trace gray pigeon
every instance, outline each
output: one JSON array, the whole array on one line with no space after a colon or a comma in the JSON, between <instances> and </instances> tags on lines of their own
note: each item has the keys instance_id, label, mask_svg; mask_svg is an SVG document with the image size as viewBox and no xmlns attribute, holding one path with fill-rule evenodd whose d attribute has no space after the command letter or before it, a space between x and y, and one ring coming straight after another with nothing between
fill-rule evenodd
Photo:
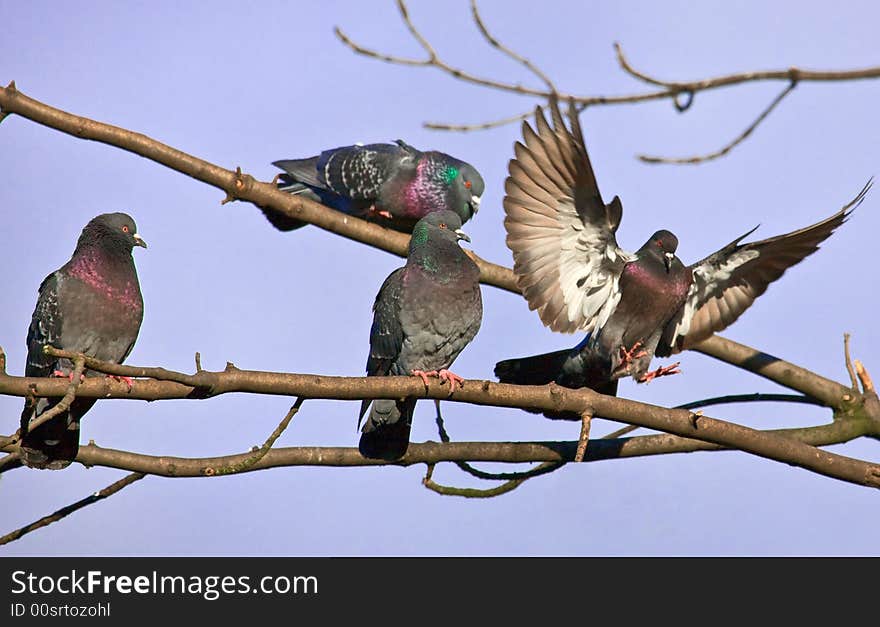
<instances>
[{"instance_id":1,"label":"gray pigeon","mask_svg":"<svg viewBox=\"0 0 880 627\"><path fill-rule=\"evenodd\" d=\"M132 254L133 246L147 247L138 234L134 220L124 212L97 215L84 227L70 260L43 280L27 336L28 353L25 374L29 377L72 376L73 365L70 360L54 358L43 354L43 345L50 345L60 349L84 353L100 360L121 363L131 351L138 334L143 316L143 302ZM44 469L59 469L67 467L77 455L79 444L79 421L97 399L75 399L68 410L29 431L29 423L56 404L61 399L27 399L21 418L21 460L27 466ZM87 369L86 376L104 376Z\"/></svg>"},{"instance_id":2,"label":"gray pigeon","mask_svg":"<svg viewBox=\"0 0 880 627\"><path fill-rule=\"evenodd\" d=\"M434 151L422 152L400 140L392 144L383 143L347 146L326 150L317 156L301 159L274 161L274 165L285 171L278 184L280 190L302 195L336 210L409 233L420 218L432 211L446 209L455 211L463 224L476 213L485 187L483 179L473 166L442 152ZM306 223L286 216L272 209L262 208L264 214L277 229L287 231L303 227Z\"/></svg>"},{"instance_id":3,"label":"gray pigeon","mask_svg":"<svg viewBox=\"0 0 880 627\"><path fill-rule=\"evenodd\" d=\"M587 337L576 348L496 363L495 374L503 382L538 385L553 382L568 387L588 387L606 394L616 394L617 380L630 374L637 382L647 382L659 376L678 373L677 364L648 371L653 356L666 357L691 347L731 324L790 267L807 257L846 220L871 187L870 181L853 200L829 218L811 226L783 235L747 244L740 244L755 228L699 262L686 267L675 255L679 240L667 230L657 231L634 255L618 247L615 236L623 212L617 195L606 205L599 191L573 104L568 111L572 130L566 129L556 102L550 103L554 129L547 122L540 107L536 111L536 133L527 122L522 123L525 145L517 141L506 184L504 198L506 241L513 254L516 281L531 309L536 309L543 323L555 332L587 331Z\"/></svg>"},{"instance_id":4,"label":"gray pigeon","mask_svg":"<svg viewBox=\"0 0 880 627\"><path fill-rule=\"evenodd\" d=\"M412 235L406 264L389 274L378 293L373 306L374 315L370 335L370 349L366 367L367 376L417 375L427 383L427 376L438 376L453 388L462 378L448 371L453 361L478 332L482 317L482 306L478 267L458 245L459 240L471 241L462 231L459 216L451 211L431 212L416 224ZM359 448L364 457L392 460L401 458L407 450L416 398L407 398L399 400L381 399L374 400L360 437ZM359 425L372 401L364 400L359 415Z\"/></svg>"}]
</instances>

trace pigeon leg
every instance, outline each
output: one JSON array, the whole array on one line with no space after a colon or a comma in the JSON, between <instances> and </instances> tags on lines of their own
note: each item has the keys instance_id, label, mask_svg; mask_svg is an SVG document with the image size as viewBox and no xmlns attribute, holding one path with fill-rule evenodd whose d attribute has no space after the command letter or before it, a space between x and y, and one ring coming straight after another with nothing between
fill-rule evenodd
<instances>
[{"instance_id":1,"label":"pigeon leg","mask_svg":"<svg viewBox=\"0 0 880 627\"><path fill-rule=\"evenodd\" d=\"M374 205L370 205L369 211L371 214L380 216L387 219L391 219L393 218L392 214L388 211L383 209L379 209Z\"/></svg>"},{"instance_id":2,"label":"pigeon leg","mask_svg":"<svg viewBox=\"0 0 880 627\"><path fill-rule=\"evenodd\" d=\"M420 370L411 370L411 375L420 377L422 380L426 388L429 386L428 377L433 376L439 377L440 373L435 370L427 372Z\"/></svg>"},{"instance_id":3,"label":"pigeon leg","mask_svg":"<svg viewBox=\"0 0 880 627\"><path fill-rule=\"evenodd\" d=\"M456 384L463 388L464 378L446 369L441 369L438 374L441 381L450 383L451 387L451 391L455 389Z\"/></svg>"},{"instance_id":4,"label":"pigeon leg","mask_svg":"<svg viewBox=\"0 0 880 627\"><path fill-rule=\"evenodd\" d=\"M678 368L680 361L668 366L659 367L657 370L648 372L643 375L637 381L641 383L647 383L658 377L678 374L681 372Z\"/></svg>"},{"instance_id":5,"label":"pigeon leg","mask_svg":"<svg viewBox=\"0 0 880 627\"><path fill-rule=\"evenodd\" d=\"M127 376L111 375L107 374L106 377L107 378L120 381L126 383L128 387L129 393L132 389L133 385L133 379Z\"/></svg>"},{"instance_id":6,"label":"pigeon leg","mask_svg":"<svg viewBox=\"0 0 880 627\"><path fill-rule=\"evenodd\" d=\"M73 372L67 373L63 371L59 370L54 370L51 375L53 377L62 378L66 378L73 382ZM82 374L80 376L80 382L84 381L86 375Z\"/></svg>"},{"instance_id":7,"label":"pigeon leg","mask_svg":"<svg viewBox=\"0 0 880 627\"><path fill-rule=\"evenodd\" d=\"M643 345L642 341L640 340L634 343L631 349L627 350L625 346L621 346L619 350L621 360L614 372L626 371L629 366L636 360L641 358L647 356L647 352L641 349Z\"/></svg>"}]
</instances>

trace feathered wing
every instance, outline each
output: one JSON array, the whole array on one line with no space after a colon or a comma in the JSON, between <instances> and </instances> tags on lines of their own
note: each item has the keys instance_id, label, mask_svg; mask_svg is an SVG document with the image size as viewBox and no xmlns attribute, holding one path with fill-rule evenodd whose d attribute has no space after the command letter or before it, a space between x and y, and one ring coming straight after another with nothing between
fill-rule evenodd
<instances>
[{"instance_id":1,"label":"feathered wing","mask_svg":"<svg viewBox=\"0 0 880 627\"><path fill-rule=\"evenodd\" d=\"M607 206L602 199L586 149L576 110L572 104L569 109L571 131L566 128L556 102L551 100L552 129L539 106L535 109L536 131L525 121L522 126L523 142L515 143L515 158L509 162L504 198L506 241L513 254L517 284L532 309L536 309L543 323L555 332L589 331L604 324L620 297L617 285L623 265L634 257L617 246L615 233L621 221L622 207L617 196Z\"/></svg>"},{"instance_id":2,"label":"feathered wing","mask_svg":"<svg viewBox=\"0 0 880 627\"><path fill-rule=\"evenodd\" d=\"M663 357L691 347L732 324L767 288L774 281L780 278L787 269L795 265L817 250L820 244L845 222L849 215L863 200L873 182L869 181L856 197L832 216L811 226L780 236L745 244L738 243L754 231L750 231L713 254L691 266L694 279L686 300L679 312L667 325L656 352L657 356Z\"/></svg>"},{"instance_id":3,"label":"feathered wing","mask_svg":"<svg viewBox=\"0 0 880 627\"><path fill-rule=\"evenodd\" d=\"M326 188L338 194L357 200L372 200L378 198L383 185L402 170L415 169L420 153L408 145L394 144L380 144L354 145L323 152L317 162L316 168L319 176Z\"/></svg>"},{"instance_id":4,"label":"feathered wing","mask_svg":"<svg viewBox=\"0 0 880 627\"><path fill-rule=\"evenodd\" d=\"M58 346L62 331L62 322L59 310L59 279L56 272L45 277L38 290L38 298L28 330L27 339L28 354L25 370L25 376L40 377L48 376L54 370L55 358L44 354L43 349L44 345Z\"/></svg>"},{"instance_id":5,"label":"feathered wing","mask_svg":"<svg viewBox=\"0 0 880 627\"><path fill-rule=\"evenodd\" d=\"M404 338L403 328L400 322L400 293L402 285L402 275L405 268L401 267L391 273L383 283L376 297L373 307L374 316L370 334L370 349L366 366L366 372L368 376L381 376L388 375L395 361L400 353ZM359 416L359 424L370 404L371 400L363 400Z\"/></svg>"},{"instance_id":6,"label":"feathered wing","mask_svg":"<svg viewBox=\"0 0 880 627\"><path fill-rule=\"evenodd\" d=\"M60 399L32 398L25 401L20 420L21 436L20 452L23 463L34 468L60 469L68 466L77 454L79 434L77 429L69 429L70 421L75 420L91 407L96 399L76 399L68 411L34 429L30 429L30 422L35 418L55 405ZM37 301L28 330L27 339L28 352L24 375L31 377L47 377L63 365L57 359L43 353L43 345L62 346L62 318L59 305L60 282L64 279L56 272L46 277L40 286Z\"/></svg>"}]
</instances>

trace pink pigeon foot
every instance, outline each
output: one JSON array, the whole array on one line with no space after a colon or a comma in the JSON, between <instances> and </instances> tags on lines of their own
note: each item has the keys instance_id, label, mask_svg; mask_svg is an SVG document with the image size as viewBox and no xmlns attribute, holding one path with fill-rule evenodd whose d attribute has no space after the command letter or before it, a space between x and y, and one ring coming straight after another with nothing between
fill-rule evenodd
<instances>
[{"instance_id":1,"label":"pink pigeon foot","mask_svg":"<svg viewBox=\"0 0 880 627\"><path fill-rule=\"evenodd\" d=\"M463 388L464 378L446 369L441 369L438 374L441 381L450 383L451 390L454 390L456 384Z\"/></svg>"},{"instance_id":2,"label":"pink pigeon foot","mask_svg":"<svg viewBox=\"0 0 880 627\"><path fill-rule=\"evenodd\" d=\"M54 370L51 375L53 377L62 378L66 378L73 382L73 372L67 373L60 370ZM80 382L84 381L85 377L83 373L80 376Z\"/></svg>"},{"instance_id":3,"label":"pink pigeon foot","mask_svg":"<svg viewBox=\"0 0 880 627\"><path fill-rule=\"evenodd\" d=\"M107 378L120 381L126 383L128 388L129 393L132 389L133 385L133 380L131 377L115 375L109 375L110 374L106 375L106 379Z\"/></svg>"},{"instance_id":4,"label":"pink pigeon foot","mask_svg":"<svg viewBox=\"0 0 880 627\"><path fill-rule=\"evenodd\" d=\"M616 369L616 372L626 371L631 364L637 359L647 356L647 352L643 350L640 350L643 344L639 339L628 351L624 345L619 348L619 352L621 360Z\"/></svg>"},{"instance_id":5,"label":"pink pigeon foot","mask_svg":"<svg viewBox=\"0 0 880 627\"><path fill-rule=\"evenodd\" d=\"M660 367L656 370L645 373L642 377L638 379L638 382L643 383L647 383L658 377L678 374L681 372L678 368L681 362L677 362L669 366Z\"/></svg>"},{"instance_id":6,"label":"pink pigeon foot","mask_svg":"<svg viewBox=\"0 0 880 627\"><path fill-rule=\"evenodd\" d=\"M428 377L431 376L439 377L440 373L435 370L427 372L420 370L411 370L411 375L420 377L427 388L429 386Z\"/></svg>"}]
</instances>

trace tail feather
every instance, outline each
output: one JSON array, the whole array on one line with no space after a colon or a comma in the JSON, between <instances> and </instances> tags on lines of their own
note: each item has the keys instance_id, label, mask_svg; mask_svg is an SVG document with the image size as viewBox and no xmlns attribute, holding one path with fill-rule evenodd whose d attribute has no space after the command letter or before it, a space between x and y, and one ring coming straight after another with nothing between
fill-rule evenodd
<instances>
[{"instance_id":1,"label":"tail feather","mask_svg":"<svg viewBox=\"0 0 880 627\"><path fill-rule=\"evenodd\" d=\"M288 175L281 175L287 179L287 185L298 183L317 188L324 188L325 184L318 179L318 174L317 165L319 156L307 158L275 161L271 164L285 171Z\"/></svg>"},{"instance_id":2,"label":"tail feather","mask_svg":"<svg viewBox=\"0 0 880 627\"><path fill-rule=\"evenodd\" d=\"M511 359L500 361L495 365L494 374L503 383L509 383L523 385L543 385L555 381L560 374L565 363L571 355L571 349L564 350L528 357Z\"/></svg>"},{"instance_id":3,"label":"tail feather","mask_svg":"<svg viewBox=\"0 0 880 627\"><path fill-rule=\"evenodd\" d=\"M504 360L497 363L494 372L500 382L522 385L544 385L553 382L572 389L587 387L601 394L616 396L618 381L608 376L609 368L606 360L600 358L580 344L576 349L568 349L527 357ZM550 419L580 420L580 416L572 412L559 412L531 409L525 409L533 413L541 413Z\"/></svg>"},{"instance_id":4,"label":"tail feather","mask_svg":"<svg viewBox=\"0 0 880 627\"><path fill-rule=\"evenodd\" d=\"M278 177L276 185L279 190L297 195L301 194L306 197L316 202L322 202L321 197L313 190L302 182L288 174L282 174ZM272 208L260 207L262 212L272 225L277 229L284 232L296 230L310 223L293 218Z\"/></svg>"},{"instance_id":5,"label":"tail feather","mask_svg":"<svg viewBox=\"0 0 880 627\"><path fill-rule=\"evenodd\" d=\"M364 457L392 461L399 459L406 453L409 442L412 420L416 399L408 398L401 401L378 399L373 401L369 416L362 429L362 433L359 442L359 450Z\"/></svg>"},{"instance_id":6,"label":"tail feather","mask_svg":"<svg viewBox=\"0 0 880 627\"><path fill-rule=\"evenodd\" d=\"M65 468L71 464L79 453L80 419L95 403L96 399L75 399L69 409L32 430L29 423L43 413L56 405L58 401L49 402L45 399L37 399L36 403L26 402L21 417L20 426L21 440L19 448L21 461L30 468L57 470Z\"/></svg>"}]
</instances>

